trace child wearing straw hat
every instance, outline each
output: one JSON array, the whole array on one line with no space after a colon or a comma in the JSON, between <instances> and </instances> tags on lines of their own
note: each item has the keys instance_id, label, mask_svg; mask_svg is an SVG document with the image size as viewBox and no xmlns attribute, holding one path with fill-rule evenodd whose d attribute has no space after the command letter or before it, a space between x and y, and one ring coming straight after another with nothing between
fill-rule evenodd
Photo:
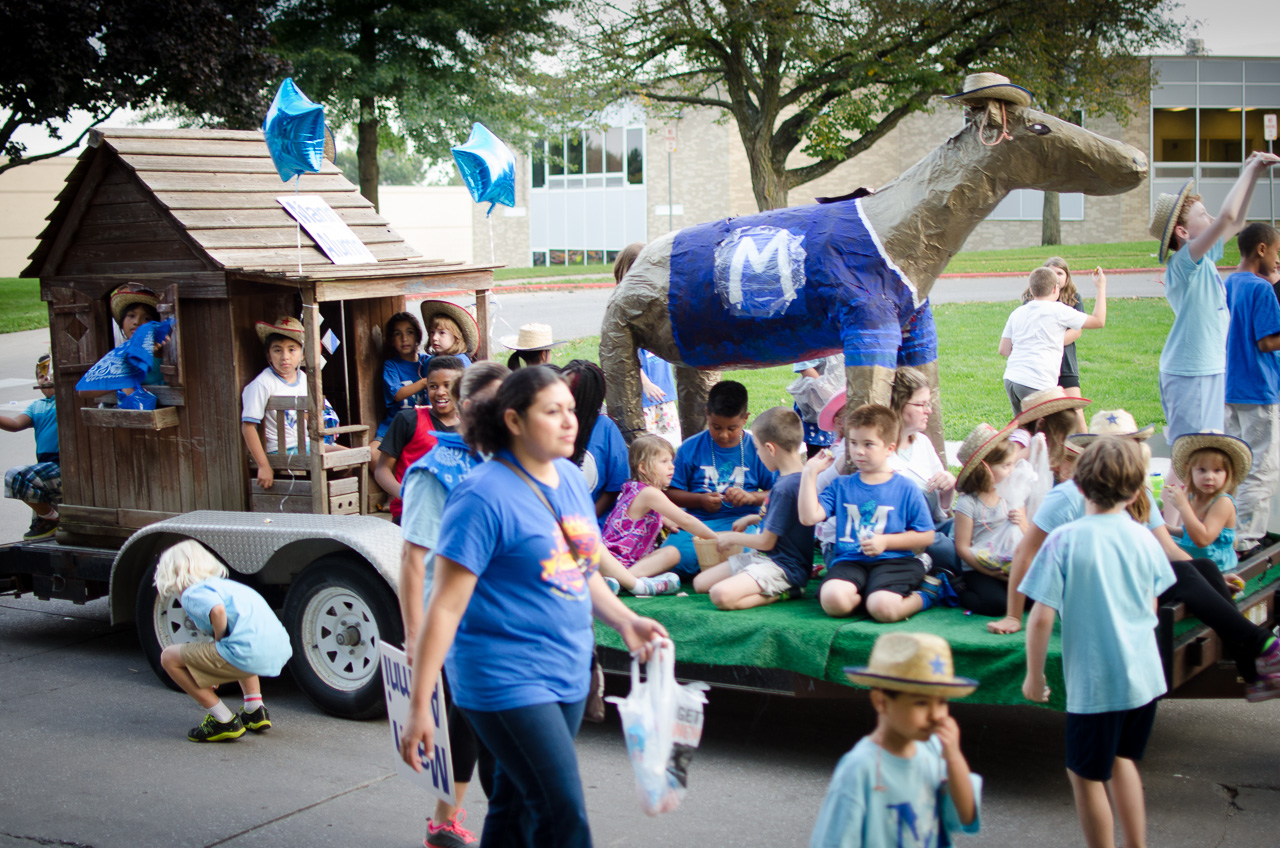
<instances>
[{"instance_id":1,"label":"child wearing straw hat","mask_svg":"<svg viewBox=\"0 0 1280 848\"><path fill-rule=\"evenodd\" d=\"M848 846L931 846L952 844L952 835L978 833L982 777L971 772L961 750L958 724L948 713L948 699L968 696L977 688L977 681L954 675L950 645L938 635L894 631L877 637L867 666L843 669L851 682L871 688L870 698L877 715L876 729L839 760L810 838L810 848L832 848Z\"/></svg>"},{"instance_id":2,"label":"child wearing straw hat","mask_svg":"<svg viewBox=\"0 0 1280 848\"><path fill-rule=\"evenodd\" d=\"M1015 463L1015 453L1009 437L1016 425L1008 425L1001 431L984 422L970 432L959 449L958 457L963 464L956 485L959 495L954 504L956 552L961 561L964 574L963 588L958 590L960 605L980 615L999 616L1005 614L1008 573L1013 554L1026 529L1027 520L1023 509L1012 508L997 491L997 486L1012 473Z\"/></svg>"},{"instance_id":3,"label":"child wearing straw hat","mask_svg":"<svg viewBox=\"0 0 1280 848\"><path fill-rule=\"evenodd\" d=\"M507 362L508 368L514 370L524 366L530 366L550 363L552 349L568 343L564 341L554 341L552 329L549 325L538 323L528 323L520 326L517 334L513 336L503 336L499 341L505 347L513 351Z\"/></svg>"},{"instance_id":4,"label":"child wearing straw hat","mask_svg":"<svg viewBox=\"0 0 1280 848\"><path fill-rule=\"evenodd\" d=\"M1158 700L1167 690L1155 635L1157 598L1177 580L1163 550L1152 534L1125 514L1127 506L1145 493L1146 467L1135 441L1109 436L1094 441L1078 460L1074 479L1085 500L1085 516L1055 529L1045 541L1019 589L1036 602L1027 625L1027 671L1022 694L1031 701L1047 702L1050 695L1044 676L1046 654L1056 615L1060 618L1067 705L1066 763L1086 844L1093 846L1114 845L1114 821L1108 787L1128 845L1145 845L1145 814L1142 785L1136 763L1142 759L1154 722Z\"/></svg>"},{"instance_id":5,"label":"child wearing straw hat","mask_svg":"<svg viewBox=\"0 0 1280 848\"><path fill-rule=\"evenodd\" d=\"M1159 262L1169 261L1165 277L1165 292L1175 317L1160 358L1159 377L1161 400L1167 424L1164 433L1169 444L1184 433L1223 428L1227 340L1230 321L1224 286L1216 267L1224 252L1224 243L1244 227L1254 184L1267 169L1280 161L1280 157L1255 151L1247 160L1215 219L1207 211L1199 195L1191 192L1193 179L1189 178L1177 194L1162 194L1158 196L1148 232L1159 241Z\"/></svg>"},{"instance_id":6,"label":"child wearing straw hat","mask_svg":"<svg viewBox=\"0 0 1280 848\"><path fill-rule=\"evenodd\" d=\"M1239 564L1234 546L1237 521L1236 505L1233 495L1240 481L1247 475L1252 464L1252 454L1247 443L1237 437L1211 432L1181 435L1173 444L1172 465L1177 478L1186 482L1166 484L1164 496L1180 514L1183 524L1180 534L1174 533L1178 545L1192 556L1208 558L1225 574L1234 572ZM1243 588L1243 582L1236 578L1237 588Z\"/></svg>"}]
</instances>

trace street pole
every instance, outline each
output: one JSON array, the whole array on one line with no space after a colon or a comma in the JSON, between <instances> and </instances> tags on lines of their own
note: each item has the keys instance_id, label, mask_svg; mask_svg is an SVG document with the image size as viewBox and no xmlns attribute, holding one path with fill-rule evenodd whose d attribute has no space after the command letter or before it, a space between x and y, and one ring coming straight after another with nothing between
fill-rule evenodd
<instances>
[{"instance_id":1,"label":"street pole","mask_svg":"<svg viewBox=\"0 0 1280 848\"><path fill-rule=\"evenodd\" d=\"M667 154L668 176L668 204L669 232L674 230L673 219L673 213L672 166L672 154L669 148Z\"/></svg>"},{"instance_id":2,"label":"street pole","mask_svg":"<svg viewBox=\"0 0 1280 848\"><path fill-rule=\"evenodd\" d=\"M1274 182L1275 170L1275 165L1269 168L1269 182L1270 192L1269 191L1271 225L1274 229L1276 220L1275 211L1275 186ZM1274 154L1273 146L1275 141L1268 139L1268 153Z\"/></svg>"}]
</instances>

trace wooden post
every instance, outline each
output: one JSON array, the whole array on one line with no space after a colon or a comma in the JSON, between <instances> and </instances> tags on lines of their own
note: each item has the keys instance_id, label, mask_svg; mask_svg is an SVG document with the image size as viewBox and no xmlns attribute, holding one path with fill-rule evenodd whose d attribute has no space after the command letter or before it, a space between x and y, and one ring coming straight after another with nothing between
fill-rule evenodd
<instances>
[{"instance_id":1,"label":"wooden post","mask_svg":"<svg viewBox=\"0 0 1280 848\"><path fill-rule=\"evenodd\" d=\"M477 352L477 360L490 359L489 314L488 289L478 289L476 293L476 319L480 333L480 337Z\"/></svg>"},{"instance_id":2,"label":"wooden post","mask_svg":"<svg viewBox=\"0 0 1280 848\"><path fill-rule=\"evenodd\" d=\"M311 455L311 482L312 513L322 514L329 513L327 476L323 466L323 388L321 368L321 344L319 330L319 312L312 283L310 290L303 293L304 360L307 370L308 414L310 420L307 429L308 445Z\"/></svg>"}]
</instances>

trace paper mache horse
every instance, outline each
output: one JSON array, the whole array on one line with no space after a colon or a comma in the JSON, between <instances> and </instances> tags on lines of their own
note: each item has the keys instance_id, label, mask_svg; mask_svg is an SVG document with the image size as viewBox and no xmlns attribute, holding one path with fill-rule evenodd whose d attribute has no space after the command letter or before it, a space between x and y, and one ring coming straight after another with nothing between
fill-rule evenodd
<instances>
[{"instance_id":1,"label":"paper mache horse","mask_svg":"<svg viewBox=\"0 0 1280 848\"><path fill-rule=\"evenodd\" d=\"M938 399L937 337L928 297L935 280L975 227L1013 190L1022 188L1112 196L1136 188L1149 172L1143 152L1030 108L1031 94L997 74L975 74L966 79L965 91L953 97L965 106L964 128L896 179L873 193L697 225L662 236L647 245L609 299L602 327L599 357L607 376L607 405L628 440L644 430L638 350L646 348L675 366L681 428L686 437L701 430L707 393L725 368L766 368L844 352L849 403L888 403L896 366L911 365L924 371ZM941 414L930 417L930 439L941 448Z\"/></svg>"}]
</instances>

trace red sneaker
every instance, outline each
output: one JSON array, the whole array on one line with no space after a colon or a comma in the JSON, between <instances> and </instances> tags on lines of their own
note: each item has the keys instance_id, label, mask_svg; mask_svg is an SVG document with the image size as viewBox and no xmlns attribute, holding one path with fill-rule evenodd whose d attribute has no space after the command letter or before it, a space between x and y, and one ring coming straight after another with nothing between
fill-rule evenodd
<instances>
[{"instance_id":1,"label":"red sneaker","mask_svg":"<svg viewBox=\"0 0 1280 848\"><path fill-rule=\"evenodd\" d=\"M463 848L470 845L478 844L478 839L469 831L462 827L466 814L465 810L459 809L452 819L443 825L437 825L429 818L427 828L427 834L424 844L425 848Z\"/></svg>"}]
</instances>

